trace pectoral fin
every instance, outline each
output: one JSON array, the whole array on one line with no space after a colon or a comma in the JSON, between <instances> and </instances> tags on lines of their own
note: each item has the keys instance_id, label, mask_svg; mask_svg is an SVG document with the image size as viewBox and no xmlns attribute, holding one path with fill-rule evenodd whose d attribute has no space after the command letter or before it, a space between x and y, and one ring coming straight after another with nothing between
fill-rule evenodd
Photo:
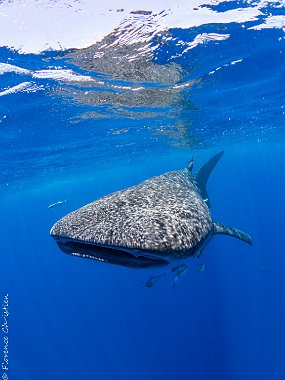
<instances>
[{"instance_id":1,"label":"pectoral fin","mask_svg":"<svg viewBox=\"0 0 285 380\"><path fill-rule=\"evenodd\" d=\"M237 238L251 245L252 245L252 238L247 234L237 229L227 226L214 222L214 234L224 234L232 236Z\"/></svg>"}]
</instances>

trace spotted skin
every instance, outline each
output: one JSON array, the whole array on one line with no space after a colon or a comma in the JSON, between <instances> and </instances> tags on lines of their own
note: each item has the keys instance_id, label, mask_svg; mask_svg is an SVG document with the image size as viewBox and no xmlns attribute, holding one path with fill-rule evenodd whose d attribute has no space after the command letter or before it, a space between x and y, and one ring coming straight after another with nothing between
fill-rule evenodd
<instances>
[{"instance_id":1,"label":"spotted skin","mask_svg":"<svg viewBox=\"0 0 285 380\"><path fill-rule=\"evenodd\" d=\"M206 187L207 179L224 152L220 152L209 160L193 177L192 173L193 161L191 160L187 168L183 170L173 171L151 178L137 185L105 196L67 215L58 221L51 229L51 236L57 241L59 248L63 251L77 256L134 268L142 268L167 265L175 261L193 256L199 256L213 234L225 234L233 236L251 244L251 237L241 231L213 222L209 207L209 199L203 199L207 196Z\"/></svg>"},{"instance_id":2,"label":"spotted skin","mask_svg":"<svg viewBox=\"0 0 285 380\"><path fill-rule=\"evenodd\" d=\"M162 252L170 254L175 251L175 256L184 255L185 251L191 251L203 240L208 236L212 229L213 223L209 209L201 197L193 177L189 171L183 170L169 172L159 176L151 178L133 187L113 193L95 201L69 214L56 223L51 230L51 236L77 240L107 246L113 246L133 249Z\"/></svg>"}]
</instances>

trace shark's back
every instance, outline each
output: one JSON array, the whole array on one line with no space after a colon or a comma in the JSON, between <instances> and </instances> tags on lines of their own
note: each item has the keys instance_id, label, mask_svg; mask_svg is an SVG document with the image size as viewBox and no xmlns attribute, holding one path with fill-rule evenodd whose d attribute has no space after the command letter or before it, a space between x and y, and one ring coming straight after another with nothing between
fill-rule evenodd
<instances>
[{"instance_id":1,"label":"shark's back","mask_svg":"<svg viewBox=\"0 0 285 380\"><path fill-rule=\"evenodd\" d=\"M193 250L205 240L212 230L213 224L209 208L202 198L191 174L187 169L176 171L168 172L159 176L151 178L133 187L113 193L97 200L67 215L53 226L51 235L106 246L149 251L170 252L189 251Z\"/></svg>"}]
</instances>

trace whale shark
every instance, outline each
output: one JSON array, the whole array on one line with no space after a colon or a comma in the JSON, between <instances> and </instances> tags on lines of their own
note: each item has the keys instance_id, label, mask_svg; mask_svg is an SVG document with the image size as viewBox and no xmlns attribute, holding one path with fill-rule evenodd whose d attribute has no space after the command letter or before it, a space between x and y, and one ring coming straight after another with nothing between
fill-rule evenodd
<instances>
[{"instance_id":1,"label":"whale shark","mask_svg":"<svg viewBox=\"0 0 285 380\"><path fill-rule=\"evenodd\" d=\"M200 257L204 249L214 235L223 234L237 238L251 245L253 241L249 235L235 228L224 225L214 221L210 209L210 202L206 187L209 178L214 168L224 153L220 152L203 165L194 175L192 158L185 169L170 171L160 175L152 177L132 187L115 192L98 199L68 214L53 225L50 233L62 251L73 255L132 268L139 268L160 267L173 264L178 265L190 257Z\"/></svg>"}]
</instances>

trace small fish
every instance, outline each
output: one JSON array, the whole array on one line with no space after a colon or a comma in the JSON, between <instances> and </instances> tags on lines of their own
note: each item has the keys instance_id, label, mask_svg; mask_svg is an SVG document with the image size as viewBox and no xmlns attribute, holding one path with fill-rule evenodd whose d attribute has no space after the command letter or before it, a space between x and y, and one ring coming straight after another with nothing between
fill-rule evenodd
<instances>
[{"instance_id":1,"label":"small fish","mask_svg":"<svg viewBox=\"0 0 285 380\"><path fill-rule=\"evenodd\" d=\"M175 288L177 282L180 276L184 275L187 271L188 267L186 264L182 264L178 266L172 268L171 271L175 273L175 276L173 284L173 288Z\"/></svg>"},{"instance_id":2,"label":"small fish","mask_svg":"<svg viewBox=\"0 0 285 380\"><path fill-rule=\"evenodd\" d=\"M61 205L67 203L67 200L61 200L63 201L59 201L55 203L49 205L48 208L48 209L60 206Z\"/></svg>"},{"instance_id":3,"label":"small fish","mask_svg":"<svg viewBox=\"0 0 285 380\"><path fill-rule=\"evenodd\" d=\"M171 271L177 273L175 274L179 276L185 274L188 268L186 264L182 264L177 266L176 266L171 269Z\"/></svg>"},{"instance_id":4,"label":"small fish","mask_svg":"<svg viewBox=\"0 0 285 380\"><path fill-rule=\"evenodd\" d=\"M198 270L196 271L201 273L204 272L205 268L205 264L201 263L203 264L199 264L198 263L197 268L196 270Z\"/></svg>"},{"instance_id":5,"label":"small fish","mask_svg":"<svg viewBox=\"0 0 285 380\"><path fill-rule=\"evenodd\" d=\"M145 285L147 286L145 287L153 287L153 286L159 279L165 275L166 274L159 274L161 275L150 276L148 280L147 280Z\"/></svg>"}]
</instances>

